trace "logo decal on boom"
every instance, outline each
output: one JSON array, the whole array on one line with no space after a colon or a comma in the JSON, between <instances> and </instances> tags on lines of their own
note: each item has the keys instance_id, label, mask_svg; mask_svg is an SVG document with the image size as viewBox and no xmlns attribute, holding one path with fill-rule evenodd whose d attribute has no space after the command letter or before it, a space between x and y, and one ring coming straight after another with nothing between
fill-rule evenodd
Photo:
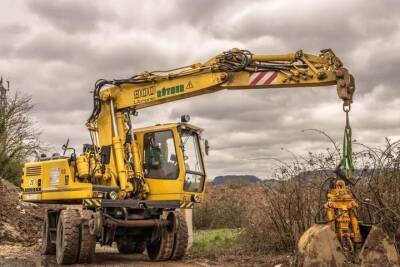
<instances>
[{"instance_id":1,"label":"logo decal on boom","mask_svg":"<svg viewBox=\"0 0 400 267\"><path fill-rule=\"evenodd\" d=\"M185 89L183 84L180 85L174 86L173 87L163 88L157 91L157 97L161 97L168 96L180 93L183 93Z\"/></svg>"},{"instance_id":2,"label":"logo decal on boom","mask_svg":"<svg viewBox=\"0 0 400 267\"><path fill-rule=\"evenodd\" d=\"M150 86L152 87L140 88L135 90L134 93L134 98L137 99L145 97L154 95L155 93L155 86Z\"/></svg>"}]
</instances>

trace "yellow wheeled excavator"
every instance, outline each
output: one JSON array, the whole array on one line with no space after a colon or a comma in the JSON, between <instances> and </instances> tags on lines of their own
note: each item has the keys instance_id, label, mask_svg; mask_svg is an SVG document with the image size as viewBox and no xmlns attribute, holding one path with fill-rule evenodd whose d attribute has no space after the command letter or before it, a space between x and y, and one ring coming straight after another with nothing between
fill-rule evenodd
<instances>
[{"instance_id":1,"label":"yellow wheeled excavator","mask_svg":"<svg viewBox=\"0 0 400 267\"><path fill-rule=\"evenodd\" d=\"M169 102L223 90L251 89L258 90L274 88L305 87L337 85L337 92L346 108L350 106L355 88L353 78L331 50L324 50L318 55L305 54L301 51L280 55L257 55L245 50L232 49L205 62L167 71L144 72L126 79L97 81L93 93L93 111L86 124L91 138L91 144L83 145L83 151L80 155L66 143L63 147L65 155L53 154L50 158L44 155L40 160L25 164L23 172L22 192L21 196L24 201L49 204L44 218L42 254L55 254L59 264L87 263L92 261L96 244L111 245L115 242L120 253L140 253L146 250L150 259L158 261L181 259L185 254L188 242L188 227L180 210L193 208L194 203L203 202L206 176L203 156L208 152L208 141L202 139L202 129L190 124L188 116L182 116L181 122L159 125L143 128L134 128L133 119L139 110ZM331 222L330 235L342 241L341 229L346 224L334 225L341 217L334 214ZM329 207L329 213L336 214L341 207L334 205ZM349 235L358 242L364 242L361 236ZM338 190L346 188L346 184L338 184ZM332 204L344 200L332 198ZM358 225L353 217L351 225ZM66 151L72 151L69 156L65 156Z\"/></svg>"}]
</instances>

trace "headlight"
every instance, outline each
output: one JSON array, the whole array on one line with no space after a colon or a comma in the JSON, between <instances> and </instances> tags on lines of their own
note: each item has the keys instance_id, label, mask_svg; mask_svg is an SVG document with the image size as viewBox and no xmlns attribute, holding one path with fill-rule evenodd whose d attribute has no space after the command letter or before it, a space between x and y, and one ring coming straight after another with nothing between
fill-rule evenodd
<instances>
[{"instance_id":1,"label":"headlight","mask_svg":"<svg viewBox=\"0 0 400 267\"><path fill-rule=\"evenodd\" d=\"M201 198L200 195L192 195L192 201L196 203L200 203L201 202Z\"/></svg>"},{"instance_id":2,"label":"headlight","mask_svg":"<svg viewBox=\"0 0 400 267\"><path fill-rule=\"evenodd\" d=\"M117 193L115 191L111 191L109 194L109 198L113 200L116 200L118 197Z\"/></svg>"}]
</instances>

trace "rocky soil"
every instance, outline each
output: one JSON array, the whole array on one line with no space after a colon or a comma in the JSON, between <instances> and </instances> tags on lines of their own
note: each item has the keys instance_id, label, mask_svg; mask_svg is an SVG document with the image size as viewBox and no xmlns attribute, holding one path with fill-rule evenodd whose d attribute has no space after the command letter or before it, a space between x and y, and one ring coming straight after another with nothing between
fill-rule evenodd
<instances>
[{"instance_id":1,"label":"rocky soil","mask_svg":"<svg viewBox=\"0 0 400 267\"><path fill-rule=\"evenodd\" d=\"M16 186L3 179L0 179L0 245L14 244L17 243L26 246L32 246L38 244L41 234L43 209L37 205L20 201L18 196L19 190Z\"/></svg>"}]
</instances>

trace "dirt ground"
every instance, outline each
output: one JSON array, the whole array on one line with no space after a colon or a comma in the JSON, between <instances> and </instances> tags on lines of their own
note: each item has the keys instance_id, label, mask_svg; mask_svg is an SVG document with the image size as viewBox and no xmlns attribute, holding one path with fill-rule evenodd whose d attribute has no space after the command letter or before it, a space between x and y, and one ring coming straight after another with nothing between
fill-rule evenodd
<instances>
[{"instance_id":1,"label":"dirt ground","mask_svg":"<svg viewBox=\"0 0 400 267\"><path fill-rule=\"evenodd\" d=\"M92 264L83 266L112 266L159 267L196 267L219 266L227 267L230 266L263 266L280 267L289 266L290 255L276 255L272 257L268 257L265 255L227 255L222 255L218 258L209 259L205 255L187 256L184 260L175 262L150 262L145 254L127 255L122 255L118 253L116 248L102 247L97 247L94 263ZM40 255L39 249L38 245L26 247L19 244L11 245L0 245L0 266L10 267L19 266L27 267L34 266L56 266L55 256L44 256ZM75 266L82 266L84 265L72 265Z\"/></svg>"},{"instance_id":2,"label":"dirt ground","mask_svg":"<svg viewBox=\"0 0 400 267\"><path fill-rule=\"evenodd\" d=\"M204 266L210 266L205 262L198 262L191 260L187 260L180 262L164 262L160 263L156 262L149 262L145 254L135 255L120 255L115 248L102 248L98 247L96 250L96 255L93 264L84 266L133 266L141 267L147 266L162 267L180 267L187 266L191 267ZM24 247L17 244L15 245L0 245L0 266L26 266L24 267L33 266L57 266L55 256L44 256L40 255L38 246Z\"/></svg>"},{"instance_id":3,"label":"dirt ground","mask_svg":"<svg viewBox=\"0 0 400 267\"><path fill-rule=\"evenodd\" d=\"M16 244L14 243L22 244L26 246L37 244L41 234L41 228L43 220L43 209L37 205L20 201L18 196L19 192L18 188L6 180L0 179L0 244Z\"/></svg>"}]
</instances>

